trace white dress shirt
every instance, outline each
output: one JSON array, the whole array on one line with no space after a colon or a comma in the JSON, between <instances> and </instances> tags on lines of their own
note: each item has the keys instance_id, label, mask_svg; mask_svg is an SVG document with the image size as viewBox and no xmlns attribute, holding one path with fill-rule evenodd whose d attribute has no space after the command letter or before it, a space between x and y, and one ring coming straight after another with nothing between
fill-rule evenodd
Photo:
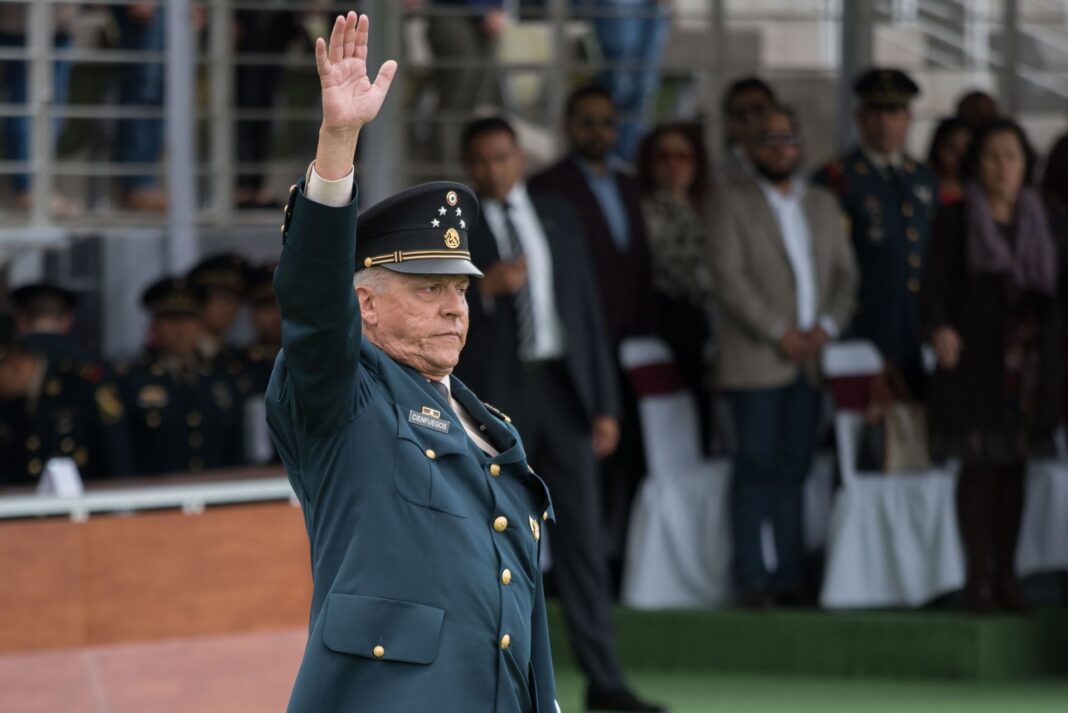
<instances>
[{"instance_id":1,"label":"white dress shirt","mask_svg":"<svg viewBox=\"0 0 1068 713\"><path fill-rule=\"evenodd\" d=\"M832 337L837 336L837 326L829 316L818 317L818 286L809 227L803 204L806 188L804 182L795 178L791 183L790 190L785 194L763 179L758 181L779 226L781 236L795 279L797 313L795 327L804 331L814 328L818 318L820 326ZM790 325L782 323L775 331L781 336Z\"/></svg>"},{"instance_id":2,"label":"white dress shirt","mask_svg":"<svg viewBox=\"0 0 1068 713\"><path fill-rule=\"evenodd\" d=\"M531 354L521 354L520 359L531 361L562 358L566 348L563 330L555 300L552 255L546 236L524 183L517 183L507 195L507 201L511 208L511 219L516 229L526 262L534 324L534 345ZM482 200L483 217L495 238L499 254L504 261L514 259L505 221L504 205L498 200Z\"/></svg>"}]
</instances>

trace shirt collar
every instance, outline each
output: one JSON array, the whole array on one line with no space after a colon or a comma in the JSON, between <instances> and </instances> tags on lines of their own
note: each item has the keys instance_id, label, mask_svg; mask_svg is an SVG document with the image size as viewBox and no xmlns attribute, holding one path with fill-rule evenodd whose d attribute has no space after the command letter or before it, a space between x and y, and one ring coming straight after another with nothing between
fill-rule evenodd
<instances>
[{"instance_id":1,"label":"shirt collar","mask_svg":"<svg viewBox=\"0 0 1068 713\"><path fill-rule=\"evenodd\" d=\"M495 199L487 199L485 203L498 206L503 209L506 204L514 208L525 205L529 202L529 194L526 185L523 181L519 181L511 189L503 201Z\"/></svg>"},{"instance_id":2,"label":"shirt collar","mask_svg":"<svg viewBox=\"0 0 1068 713\"><path fill-rule=\"evenodd\" d=\"M806 193L806 185L804 180L801 180L799 176L795 175L792 180L790 190L785 194L780 191L764 178L759 176L756 179L758 184L768 199L773 202L780 203L800 202L804 197Z\"/></svg>"},{"instance_id":3,"label":"shirt collar","mask_svg":"<svg viewBox=\"0 0 1068 713\"><path fill-rule=\"evenodd\" d=\"M902 168L904 161L904 157L902 152L895 152L891 154L887 154L881 153L870 147L862 145L861 150L871 163L879 170L884 170L891 167L896 168Z\"/></svg>"}]
</instances>

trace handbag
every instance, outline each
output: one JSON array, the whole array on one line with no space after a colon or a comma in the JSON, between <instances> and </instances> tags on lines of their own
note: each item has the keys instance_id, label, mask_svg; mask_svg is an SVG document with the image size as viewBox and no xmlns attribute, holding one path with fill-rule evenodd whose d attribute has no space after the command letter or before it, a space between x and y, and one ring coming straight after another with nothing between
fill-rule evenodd
<instances>
[{"instance_id":1,"label":"handbag","mask_svg":"<svg viewBox=\"0 0 1068 713\"><path fill-rule=\"evenodd\" d=\"M881 374L873 376L869 384L869 399L860 435L856 467L861 472L899 473L925 471L931 466L926 411L923 405L914 399L908 386L900 372L892 366L887 366Z\"/></svg>"}]
</instances>

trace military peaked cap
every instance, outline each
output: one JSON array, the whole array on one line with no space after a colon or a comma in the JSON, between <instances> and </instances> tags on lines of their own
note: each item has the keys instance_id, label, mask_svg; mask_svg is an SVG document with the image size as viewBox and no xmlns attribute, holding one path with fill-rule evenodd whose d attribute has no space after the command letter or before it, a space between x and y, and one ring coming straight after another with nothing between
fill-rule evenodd
<instances>
[{"instance_id":1,"label":"military peaked cap","mask_svg":"<svg viewBox=\"0 0 1068 713\"><path fill-rule=\"evenodd\" d=\"M479 219L479 203L471 189L460 183L440 181L415 186L380 202L359 215L357 226L356 270L378 266L398 272L412 274L467 275L481 277L483 273L472 263L467 237Z\"/></svg>"},{"instance_id":2,"label":"military peaked cap","mask_svg":"<svg viewBox=\"0 0 1068 713\"><path fill-rule=\"evenodd\" d=\"M893 107L907 106L914 96L920 93L919 86L903 71L892 68L874 68L859 76L854 85L854 90L865 106L882 107L880 106Z\"/></svg>"}]
</instances>

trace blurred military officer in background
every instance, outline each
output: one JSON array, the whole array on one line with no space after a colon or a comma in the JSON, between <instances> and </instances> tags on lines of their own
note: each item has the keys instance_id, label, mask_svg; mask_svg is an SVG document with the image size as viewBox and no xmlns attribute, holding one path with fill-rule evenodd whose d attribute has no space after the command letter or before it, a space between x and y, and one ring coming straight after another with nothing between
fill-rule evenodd
<instances>
[{"instance_id":1,"label":"blurred military officer in background","mask_svg":"<svg viewBox=\"0 0 1068 713\"><path fill-rule=\"evenodd\" d=\"M861 137L860 146L817 171L814 182L825 185L836 194L851 225L850 230L860 272L859 307L851 331L852 336L873 341L885 359L902 371L915 391L922 391L923 378L918 303L926 249L937 204L936 178L931 169L904 154L911 121L909 103L920 91L911 77L896 69L873 69L860 76L853 87L861 104L855 116Z\"/></svg>"},{"instance_id":2,"label":"blurred military officer in background","mask_svg":"<svg viewBox=\"0 0 1068 713\"><path fill-rule=\"evenodd\" d=\"M243 353L244 372L250 383L250 394L261 394L265 393L277 354L281 347L282 337L282 318L272 287L274 272L276 263L270 263L250 270L246 287L245 298L250 310L250 316L256 339Z\"/></svg>"},{"instance_id":3,"label":"blurred military officer in background","mask_svg":"<svg viewBox=\"0 0 1068 713\"><path fill-rule=\"evenodd\" d=\"M371 711L378 713L544 713L558 710L540 566L542 524L554 518L546 487L529 466L520 436L508 417L482 402L452 374L468 334L467 287L481 273L471 261L467 233L477 225L480 207L472 191L459 183L439 182L417 186L358 213L353 158L361 129L377 115L397 67L394 61L384 62L373 84L366 68L369 20L352 12L335 20L329 44L315 43L323 112L315 161L292 193L287 209L275 289L284 320L284 344L265 399L271 432L303 511L312 552L313 593L309 636L288 707L288 712Z\"/></svg>"},{"instance_id":4,"label":"blurred military officer in background","mask_svg":"<svg viewBox=\"0 0 1068 713\"><path fill-rule=\"evenodd\" d=\"M142 295L142 305L153 315L149 344L133 365L118 367L122 394L129 413L138 474L148 474L187 471L238 465L242 460L242 447L239 397L231 380L207 363L198 351L202 333L200 317L204 302L203 291L184 278L164 278L149 286Z\"/></svg>"},{"instance_id":5,"label":"blurred military officer in background","mask_svg":"<svg viewBox=\"0 0 1068 713\"><path fill-rule=\"evenodd\" d=\"M200 316L203 330L198 349L203 357L211 361L221 358L229 368L237 359L237 354L228 342L230 333L240 313L247 284L250 267L244 257L231 253L220 253L203 259L187 273L187 280L203 291L204 301Z\"/></svg>"},{"instance_id":6,"label":"blurred military officer in background","mask_svg":"<svg viewBox=\"0 0 1068 713\"><path fill-rule=\"evenodd\" d=\"M57 361L42 353L33 351L25 341L16 337L14 320L4 313L0 318L0 483L33 483L40 477L49 459L68 458L74 461L83 479L125 475L134 471L124 408L118 390L99 366L79 365L69 359Z\"/></svg>"},{"instance_id":7,"label":"blurred military officer in background","mask_svg":"<svg viewBox=\"0 0 1068 713\"><path fill-rule=\"evenodd\" d=\"M53 283L37 282L23 285L11 291L11 297L18 334L28 348L45 354L56 363L67 360L82 364L93 361L72 335L77 298L73 292Z\"/></svg>"}]
</instances>

